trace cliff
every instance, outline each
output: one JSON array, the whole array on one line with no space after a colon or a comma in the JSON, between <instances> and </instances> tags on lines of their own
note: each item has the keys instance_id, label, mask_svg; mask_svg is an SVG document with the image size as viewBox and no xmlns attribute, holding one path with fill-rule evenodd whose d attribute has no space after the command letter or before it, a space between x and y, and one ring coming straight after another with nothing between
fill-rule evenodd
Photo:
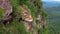
<instances>
[{"instance_id":1,"label":"cliff","mask_svg":"<svg viewBox=\"0 0 60 34\"><path fill-rule=\"evenodd\" d=\"M42 28L46 28L48 21L47 17L48 18L47 14L43 8L42 5L42 1L40 0L0 0L0 13L1 11L0 16L1 27L1 31L2 33L0 34L41 34L39 33Z\"/></svg>"}]
</instances>

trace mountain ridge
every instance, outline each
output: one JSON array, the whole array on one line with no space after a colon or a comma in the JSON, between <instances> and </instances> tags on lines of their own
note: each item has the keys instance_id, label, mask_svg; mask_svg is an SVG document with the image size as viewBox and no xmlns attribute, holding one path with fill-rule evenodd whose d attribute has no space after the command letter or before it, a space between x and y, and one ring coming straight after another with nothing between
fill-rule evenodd
<instances>
[{"instance_id":1,"label":"mountain ridge","mask_svg":"<svg viewBox=\"0 0 60 34\"><path fill-rule=\"evenodd\" d=\"M56 6L54 7L60 6L60 2L43 2L43 6L44 8L49 7Z\"/></svg>"}]
</instances>

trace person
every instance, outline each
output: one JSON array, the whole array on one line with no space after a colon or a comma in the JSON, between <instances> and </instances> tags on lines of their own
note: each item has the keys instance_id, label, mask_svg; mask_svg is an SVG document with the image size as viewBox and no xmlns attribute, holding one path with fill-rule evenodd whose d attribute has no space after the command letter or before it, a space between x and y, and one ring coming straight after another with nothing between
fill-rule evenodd
<instances>
[{"instance_id":1,"label":"person","mask_svg":"<svg viewBox=\"0 0 60 34\"><path fill-rule=\"evenodd\" d=\"M37 15L36 22L37 24L41 23L41 15Z\"/></svg>"}]
</instances>

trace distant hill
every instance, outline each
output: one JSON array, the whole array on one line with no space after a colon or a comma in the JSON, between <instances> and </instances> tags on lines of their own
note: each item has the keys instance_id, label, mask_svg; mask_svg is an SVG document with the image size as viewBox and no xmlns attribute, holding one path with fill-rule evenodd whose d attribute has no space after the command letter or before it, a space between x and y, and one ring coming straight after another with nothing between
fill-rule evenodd
<instances>
[{"instance_id":1,"label":"distant hill","mask_svg":"<svg viewBox=\"0 0 60 34\"><path fill-rule=\"evenodd\" d=\"M49 7L55 6L56 7L60 5L60 2L45 2L47 1L43 2L43 7L46 7L44 8Z\"/></svg>"},{"instance_id":2,"label":"distant hill","mask_svg":"<svg viewBox=\"0 0 60 34\"><path fill-rule=\"evenodd\" d=\"M60 2L43 2L43 7L45 8L49 15L49 18L60 18Z\"/></svg>"},{"instance_id":3,"label":"distant hill","mask_svg":"<svg viewBox=\"0 0 60 34\"><path fill-rule=\"evenodd\" d=\"M48 23L49 27L49 31L50 33L48 34L60 34L60 2L43 2L43 6L46 10L48 12L49 18L49 25Z\"/></svg>"}]
</instances>

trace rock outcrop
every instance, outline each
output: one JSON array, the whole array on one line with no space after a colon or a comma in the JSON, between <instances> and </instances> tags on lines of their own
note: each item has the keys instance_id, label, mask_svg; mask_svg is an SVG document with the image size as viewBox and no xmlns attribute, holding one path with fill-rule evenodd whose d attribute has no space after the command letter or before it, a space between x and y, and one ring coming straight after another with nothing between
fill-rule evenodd
<instances>
[{"instance_id":1,"label":"rock outcrop","mask_svg":"<svg viewBox=\"0 0 60 34\"><path fill-rule=\"evenodd\" d=\"M7 21L11 21L12 19L12 15L11 15L13 11L12 10L12 6L9 1L10 0L0 0L0 8L4 9L5 10L3 14L3 16L1 20L5 22Z\"/></svg>"}]
</instances>

